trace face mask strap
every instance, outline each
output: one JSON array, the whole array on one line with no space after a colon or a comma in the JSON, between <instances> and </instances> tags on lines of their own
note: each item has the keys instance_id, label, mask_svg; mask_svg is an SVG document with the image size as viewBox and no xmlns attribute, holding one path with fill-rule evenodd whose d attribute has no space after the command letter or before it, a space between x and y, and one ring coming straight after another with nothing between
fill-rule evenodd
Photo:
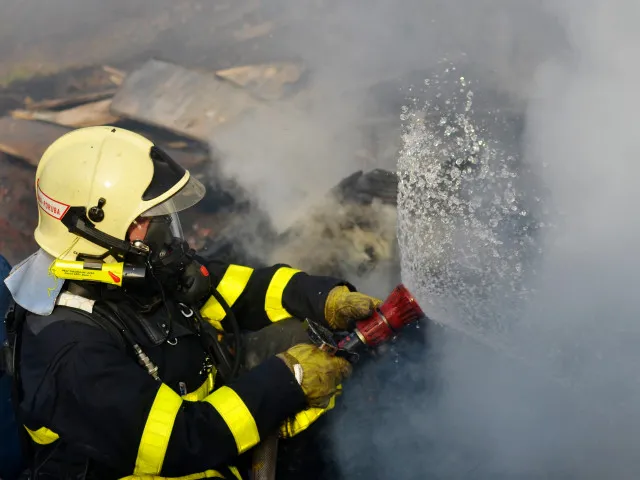
<instances>
[{"instance_id":1,"label":"face mask strap","mask_svg":"<svg viewBox=\"0 0 640 480\"><path fill-rule=\"evenodd\" d=\"M88 220L87 215L86 207L71 207L61 221L67 228L70 233L77 235L108 250L110 254L116 258L123 257L127 255L133 255L142 257L146 257L149 253L149 247L143 243L138 241L132 243L121 240L113 236L98 230L92 222Z\"/></svg>"}]
</instances>

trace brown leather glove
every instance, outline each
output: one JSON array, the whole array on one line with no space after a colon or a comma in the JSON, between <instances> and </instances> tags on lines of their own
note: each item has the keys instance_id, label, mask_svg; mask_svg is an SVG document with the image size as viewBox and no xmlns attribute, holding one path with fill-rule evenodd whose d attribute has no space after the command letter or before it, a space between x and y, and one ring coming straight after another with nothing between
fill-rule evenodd
<instances>
[{"instance_id":1,"label":"brown leather glove","mask_svg":"<svg viewBox=\"0 0 640 480\"><path fill-rule=\"evenodd\" d=\"M324 311L326 320L331 328L335 330L348 330L352 322L358 320L365 318L373 314L375 308L382 304L382 300L364 294L359 292L352 292L345 286L339 286L332 289L327 298Z\"/></svg>"},{"instance_id":2,"label":"brown leather glove","mask_svg":"<svg viewBox=\"0 0 640 480\"><path fill-rule=\"evenodd\" d=\"M332 356L311 344L299 344L276 356L284 361L296 377L300 384L310 407L326 408L329 404L332 396L336 394L342 381L351 375L352 368L349 362L343 358Z\"/></svg>"}]
</instances>

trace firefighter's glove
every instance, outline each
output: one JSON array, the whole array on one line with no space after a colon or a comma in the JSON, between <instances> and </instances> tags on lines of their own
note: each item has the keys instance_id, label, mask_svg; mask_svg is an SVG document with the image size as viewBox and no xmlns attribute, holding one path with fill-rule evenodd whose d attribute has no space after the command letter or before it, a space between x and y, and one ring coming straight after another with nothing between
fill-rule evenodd
<instances>
[{"instance_id":1,"label":"firefighter's glove","mask_svg":"<svg viewBox=\"0 0 640 480\"><path fill-rule=\"evenodd\" d=\"M349 330L354 322L371 316L376 308L382 304L382 300L369 296L359 292L351 292L348 287L344 286L333 287L327 298L324 311L326 321L333 330L342 331Z\"/></svg>"},{"instance_id":2,"label":"firefighter's glove","mask_svg":"<svg viewBox=\"0 0 640 480\"><path fill-rule=\"evenodd\" d=\"M309 407L326 408L329 404L332 396L336 394L342 381L350 376L352 368L349 362L343 358L332 356L311 344L298 344L284 352L277 355L289 368L293 372L305 395Z\"/></svg>"}]
</instances>

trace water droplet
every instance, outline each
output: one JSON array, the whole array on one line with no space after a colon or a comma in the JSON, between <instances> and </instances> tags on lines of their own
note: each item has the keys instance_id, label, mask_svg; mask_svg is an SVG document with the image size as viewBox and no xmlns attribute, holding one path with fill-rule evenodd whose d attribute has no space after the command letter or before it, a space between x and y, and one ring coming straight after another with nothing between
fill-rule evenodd
<instances>
[{"instance_id":1,"label":"water droplet","mask_svg":"<svg viewBox=\"0 0 640 480\"><path fill-rule=\"evenodd\" d=\"M504 237L505 232L525 232L524 226L517 224L525 216L534 215L523 208L515 168L519 158L501 151L499 143L486 136L486 130L474 122L474 91L458 88L473 83L460 74L452 79L454 95L444 95L439 90L448 80L435 78L424 82L431 90L430 101L421 106L414 102L405 114L425 120L421 123L413 122L404 128L397 170L400 176L398 186L398 240L402 250L401 262L403 279L418 297L429 298L429 304L438 304L440 308L455 310L452 314L463 323L482 332L499 332L517 315L504 316L492 314L492 302L504 302L510 291L517 292L523 270L531 271L518 260L538 248L532 241L523 242Z\"/></svg>"},{"instance_id":2,"label":"water droplet","mask_svg":"<svg viewBox=\"0 0 640 480\"><path fill-rule=\"evenodd\" d=\"M514 191L510 189L509 189L504 192L504 198L506 202L511 203L515 202L516 199Z\"/></svg>"}]
</instances>

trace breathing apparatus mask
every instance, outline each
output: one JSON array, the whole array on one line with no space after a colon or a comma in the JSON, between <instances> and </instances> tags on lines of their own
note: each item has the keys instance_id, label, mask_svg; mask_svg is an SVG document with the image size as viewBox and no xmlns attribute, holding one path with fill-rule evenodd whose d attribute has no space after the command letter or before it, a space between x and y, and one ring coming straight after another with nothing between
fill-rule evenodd
<instances>
[{"instance_id":1,"label":"breathing apparatus mask","mask_svg":"<svg viewBox=\"0 0 640 480\"><path fill-rule=\"evenodd\" d=\"M198 305L210 295L211 285L209 274L205 266L198 262L195 250L191 249L184 237L180 221L176 212L169 215L142 218L137 224L146 224L146 235L141 242L149 248L149 255L143 259L147 276L153 278L160 287L178 301L190 305Z\"/></svg>"}]
</instances>

